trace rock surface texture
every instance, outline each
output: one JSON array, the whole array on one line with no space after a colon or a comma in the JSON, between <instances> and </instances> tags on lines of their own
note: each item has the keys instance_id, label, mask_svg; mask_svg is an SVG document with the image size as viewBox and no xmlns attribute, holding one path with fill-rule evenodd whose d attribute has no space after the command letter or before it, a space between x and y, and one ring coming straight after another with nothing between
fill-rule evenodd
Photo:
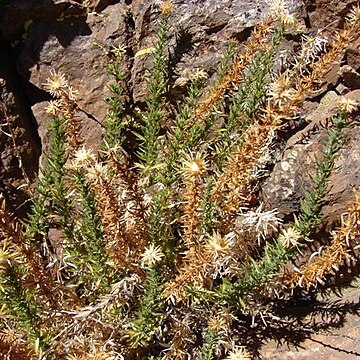
<instances>
[{"instance_id":1,"label":"rock surface texture","mask_svg":"<svg viewBox=\"0 0 360 360\"><path fill-rule=\"evenodd\" d=\"M159 12L153 1L147 0L68 1L64 0L16 0L0 2L0 125L0 191L12 200L14 207L20 207L27 195L22 170L32 182L38 169L38 161L42 150L46 149L46 125L48 118L44 108L51 96L45 91L44 84L52 69L66 74L71 84L79 93L79 104L84 138L89 146L97 147L101 136L101 129L106 117L107 106L105 100L109 95L108 85L113 81L105 69L109 59L109 50L116 48L124 48L123 69L127 71L128 103L133 107L142 105L146 92L144 77L151 66L149 55L133 57L138 51L152 46ZM292 220L304 191L308 188L325 139L325 125L335 110L335 105L341 95L360 101L360 40L346 51L342 63L334 65L317 93L308 102L300 123L307 125L293 130L294 135L288 138L279 146L278 159L263 187L260 196L268 209L277 208L282 218ZM210 76L214 73L227 40L231 37L243 42L249 36L253 26L261 21L268 10L267 0L200 0L175 0L174 5L176 9L171 20L174 25L174 32L170 41L172 69L170 82L175 93L180 90L174 85L177 78L186 77L187 69L198 68L206 70ZM360 188L360 126L355 121L345 135L345 145L338 157L323 211L324 215L324 231L328 232L338 223L340 215L345 211L352 195L352 189ZM333 336L328 346L324 345L330 336L321 334L301 344L302 350L276 351L273 343L264 348L264 359L352 359L360 355L360 341L353 341L355 328L360 325L356 316L339 333L345 336ZM343 17L357 1L292 0L291 12L297 14L309 31L330 31L343 26ZM291 38L289 48L294 45L295 40ZM17 151L13 152L15 142Z\"/></svg>"}]
</instances>

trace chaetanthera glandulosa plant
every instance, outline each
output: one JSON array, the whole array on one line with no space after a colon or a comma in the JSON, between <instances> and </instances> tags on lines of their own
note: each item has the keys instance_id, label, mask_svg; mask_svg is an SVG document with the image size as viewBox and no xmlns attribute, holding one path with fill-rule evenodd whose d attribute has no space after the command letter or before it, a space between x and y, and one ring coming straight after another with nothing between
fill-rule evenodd
<instances>
[{"instance_id":1,"label":"chaetanthera glandulosa plant","mask_svg":"<svg viewBox=\"0 0 360 360\"><path fill-rule=\"evenodd\" d=\"M4 198L0 197L0 297L1 311L0 354L5 359L250 359L255 356L248 330L255 336L254 323L259 322L266 327L279 321L272 309L280 299L292 299L299 290L306 292L327 281L350 256L359 239L360 193L355 191L353 202L320 252L312 255L302 251L313 238L314 231L321 222L321 209L336 158L344 142L343 130L349 126L358 105L350 99L339 101L337 114L328 121L327 139L312 176L312 187L306 191L293 222L284 224L278 217L276 209L266 209L256 196L274 161L272 154L280 129L286 129L289 121L297 115L307 97L317 89L323 77L359 34L360 7L353 8L346 17L343 28L328 38L303 36L301 48L281 71L275 71L281 41L289 31L301 34L301 28L280 1L276 3L263 23L256 26L244 45L230 39L215 75L208 82L205 70L194 68L182 82L187 91L174 105L169 100L169 40L173 7L169 0L159 6L157 39L153 47L144 52L154 59L146 81L148 91L145 105L129 114L123 102L125 74L120 67L122 48L112 48L108 69L115 80L110 86L108 119L103 128L103 142L98 153L88 150L81 136L81 124L78 119L77 94L62 73L52 72L46 85L54 98L46 108L51 117L48 125L49 147L46 160L39 174L31 211L25 220L19 221L8 212ZM124 151L124 143L129 136L134 137L134 152ZM300 264L295 270L284 270L287 263L297 259ZM49 237L49 229L57 229L57 241Z\"/></svg>"}]
</instances>

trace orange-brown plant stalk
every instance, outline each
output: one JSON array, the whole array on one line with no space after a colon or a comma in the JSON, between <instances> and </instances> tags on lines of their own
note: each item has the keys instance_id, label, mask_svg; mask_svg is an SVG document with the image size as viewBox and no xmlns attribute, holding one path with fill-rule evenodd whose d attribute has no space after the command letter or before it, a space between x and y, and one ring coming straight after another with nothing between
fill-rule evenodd
<instances>
[{"instance_id":1,"label":"orange-brown plant stalk","mask_svg":"<svg viewBox=\"0 0 360 360\"><path fill-rule=\"evenodd\" d=\"M267 38L268 36L274 28L274 20L272 16L268 16L270 17L263 23L256 26L252 34L244 46L245 50L244 53L241 53L236 56L229 71L220 82L219 82L211 89L209 91L204 100L202 100L197 109L195 115L195 121L199 122L203 122L206 117L211 113L214 105L225 97L227 91L234 88L242 80L243 72L251 62L256 52L267 47Z\"/></svg>"},{"instance_id":2,"label":"orange-brown plant stalk","mask_svg":"<svg viewBox=\"0 0 360 360\"><path fill-rule=\"evenodd\" d=\"M202 193L201 188L205 171L206 164L203 158L199 154L193 158L184 161L183 171L185 187L183 195L183 202L184 204L182 221L184 225L184 234L183 236L184 242L188 248L199 245L200 241L202 216Z\"/></svg>"},{"instance_id":3,"label":"orange-brown plant stalk","mask_svg":"<svg viewBox=\"0 0 360 360\"><path fill-rule=\"evenodd\" d=\"M351 258L350 252L353 245L360 240L360 191L355 192L355 200L348 210L341 218L341 225L339 229L333 233L331 243L329 246L312 255L307 263L303 265L299 271L294 271L290 273L285 273L281 282L287 288L294 288L298 286L308 289L313 286L316 286L318 282L323 285L325 278L329 275L333 275L338 272L340 267L347 260Z\"/></svg>"},{"instance_id":4,"label":"orange-brown plant stalk","mask_svg":"<svg viewBox=\"0 0 360 360\"><path fill-rule=\"evenodd\" d=\"M56 99L49 102L49 104L46 109L49 114L55 116L64 117L66 121L66 125L65 130L67 137L68 151L70 158L73 157L74 152L80 148L84 141L81 135L81 123L77 115L77 96L78 92L69 85L67 80L63 74L52 71L50 76L47 80L46 87L49 91Z\"/></svg>"},{"instance_id":5,"label":"orange-brown plant stalk","mask_svg":"<svg viewBox=\"0 0 360 360\"><path fill-rule=\"evenodd\" d=\"M53 309L58 308L61 304L62 293L59 291L58 286L49 274L44 270L39 250L29 245L25 235L22 234L19 224L16 223L8 213L6 207L5 200L0 194L0 238L3 244L12 249L14 253L20 256L22 261L28 269L23 280L23 284L27 287L39 288L46 299L45 301L49 303Z\"/></svg>"},{"instance_id":6,"label":"orange-brown plant stalk","mask_svg":"<svg viewBox=\"0 0 360 360\"><path fill-rule=\"evenodd\" d=\"M179 301L186 298L186 291L189 285L192 285L202 287L207 281L207 285L211 285L212 278L216 277L222 266L226 266L227 261L230 256L230 249L231 249L229 241L218 234L215 234L206 240L206 243L189 249L185 254L179 273L174 280L165 284L163 294L165 297L170 298L175 301Z\"/></svg>"},{"instance_id":7,"label":"orange-brown plant stalk","mask_svg":"<svg viewBox=\"0 0 360 360\"><path fill-rule=\"evenodd\" d=\"M120 202L120 194L118 190L114 188L110 174L109 166L96 162L87 169L86 176L90 183L94 191L98 212L101 216L104 234L106 240L106 250L109 252L110 256L118 266L128 266L130 261L129 256L131 251L136 245L136 241L131 235L126 233L123 215L126 211L125 204Z\"/></svg>"},{"instance_id":8,"label":"orange-brown plant stalk","mask_svg":"<svg viewBox=\"0 0 360 360\"><path fill-rule=\"evenodd\" d=\"M235 149L229 159L223 175L219 178L215 187L214 195L214 199L221 202L224 207L224 215L223 225L227 230L233 216L241 206L245 206L251 193L253 179L257 169L261 164L264 151L268 147L268 143L273 133L280 127L283 120L291 118L303 103L306 97L312 93L319 81L326 73L330 68L334 62L340 58L346 48L356 36L359 32L360 27L359 23L360 11L357 7L351 14L346 24L345 29L336 33L329 49L315 62L311 64L311 72L299 78L295 86L280 103L277 98L269 99L263 112L245 132L240 143ZM286 79L281 80L287 83Z\"/></svg>"},{"instance_id":9,"label":"orange-brown plant stalk","mask_svg":"<svg viewBox=\"0 0 360 360\"><path fill-rule=\"evenodd\" d=\"M122 200L126 205L126 211L124 215L125 220L126 232L132 235L136 244L136 248L134 249L137 253L142 252L148 241L147 228L147 207L144 200L145 195L140 186L137 177L130 169L129 165L125 156L119 158L118 149L110 149L106 151L107 159L107 163L110 169L116 174L114 177L114 181L117 187L123 190L124 195Z\"/></svg>"}]
</instances>

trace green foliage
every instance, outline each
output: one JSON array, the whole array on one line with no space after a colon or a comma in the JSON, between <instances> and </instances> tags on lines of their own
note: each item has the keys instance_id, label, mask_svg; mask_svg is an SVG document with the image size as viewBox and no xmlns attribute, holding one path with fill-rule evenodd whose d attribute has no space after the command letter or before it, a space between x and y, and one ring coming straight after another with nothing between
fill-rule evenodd
<instances>
[{"instance_id":1,"label":"green foliage","mask_svg":"<svg viewBox=\"0 0 360 360\"><path fill-rule=\"evenodd\" d=\"M317 160L316 165L316 175L312 178L311 187L304 195L304 200L301 201L300 212L294 226L304 238L308 238L321 218L321 207L324 199L329 189L328 186L337 155L341 148L343 143L343 131L349 123L346 122L347 116L344 112L340 112L339 114L331 119L333 125L328 131L328 135L326 143L322 150L322 158ZM260 259L256 260L250 257L248 262L244 264L243 269L244 276L232 285L226 281L221 289L221 293L225 300L237 305L244 309L248 308L247 300L251 299L253 301L258 295L260 286L271 287L271 283L276 282L276 278L280 269L285 266L288 261L294 257L297 249L293 246L287 246L276 240L274 243L267 243ZM301 246L301 244L296 244L296 246Z\"/></svg>"},{"instance_id":2,"label":"green foliage","mask_svg":"<svg viewBox=\"0 0 360 360\"><path fill-rule=\"evenodd\" d=\"M107 99L107 103L110 107L108 111L107 117L107 121L105 125L104 137L103 139L106 145L106 147L113 148L122 144L123 140L123 136L122 131L127 124L127 122L124 116L124 105L122 101L123 91L122 83L125 77L125 73L120 70L120 65L118 60L113 60L107 67L108 73L112 75L115 81L115 82L109 85L109 89L112 95Z\"/></svg>"},{"instance_id":3,"label":"green foliage","mask_svg":"<svg viewBox=\"0 0 360 360\"><path fill-rule=\"evenodd\" d=\"M231 150L233 146L241 137L243 131L248 128L255 113L259 108L266 95L266 86L270 80L269 75L277 54L278 49L284 34L284 29L281 27L276 29L275 33L272 38L270 47L265 50L260 50L247 71L243 82L239 85L237 90L230 103L228 113L225 119L225 124L221 131L219 142L216 146L216 152L220 155L217 162L220 169L224 166L226 158L231 154Z\"/></svg>"},{"instance_id":4,"label":"green foliage","mask_svg":"<svg viewBox=\"0 0 360 360\"><path fill-rule=\"evenodd\" d=\"M327 138L316 165L310 188L305 189L295 221L282 224L274 209L264 210L259 189L266 174L262 171L273 166L266 155L275 154L271 140L277 137L281 126L286 132L288 119L296 115L304 101L327 70L326 61L340 58L342 46L328 46L305 61L291 64L280 75L272 71L290 18L284 8L257 28L242 49L235 41L230 41L212 79L205 79L205 71L195 68L184 87L185 94L176 102L170 100L169 58L171 38L171 0L160 4L161 13L155 46L141 55L152 53L153 63L146 80L148 92L145 103L131 113L124 100L125 91L123 87L127 74L122 69L119 56L106 67L114 81L109 87L107 122L104 127L102 150L96 154L82 147L76 136L80 134L75 117L76 103L64 77L57 73L51 81L51 92L68 105L54 102L50 110L55 113L49 124L49 145L46 161L41 169L31 211L22 229L13 224L0 197L0 241L4 249L0 261L0 306L4 314L1 332L14 331L26 347L39 344L42 358L118 358L140 359L197 358L203 360L218 359L246 352L239 342L250 316L259 309L269 313L276 302L271 292L281 283L281 274L289 261L305 262L299 255L321 222L321 212L337 156L344 143L344 130L350 123L351 103L331 119ZM122 148L132 130L129 119L140 119L133 152L129 157ZM346 25L348 30L339 33L334 39L353 39L352 28ZM34 273L32 277L25 276L27 263ZM294 231L293 238L284 239L288 228ZM271 89L283 86L282 93L276 95ZM52 292L45 292L44 279L49 280L45 285L53 287ZM294 288L282 288L289 298Z\"/></svg>"},{"instance_id":5,"label":"green foliage","mask_svg":"<svg viewBox=\"0 0 360 360\"><path fill-rule=\"evenodd\" d=\"M154 266L147 269L147 276L144 285L145 295L139 300L139 307L135 314L135 318L131 324L131 328L128 332L128 335L130 346L135 348L148 346L157 329L158 320L161 315L159 312L160 308L160 299L159 284L160 286L158 271Z\"/></svg>"},{"instance_id":6,"label":"green foliage","mask_svg":"<svg viewBox=\"0 0 360 360\"><path fill-rule=\"evenodd\" d=\"M220 337L216 331L211 329L209 329L205 337L203 345L201 351L201 356L200 354L199 360L212 360L214 357L214 351L217 343L220 339Z\"/></svg>"},{"instance_id":7,"label":"green foliage","mask_svg":"<svg viewBox=\"0 0 360 360\"><path fill-rule=\"evenodd\" d=\"M71 261L76 266L75 270L76 274L76 283L84 288L82 292L89 291L89 296L93 297L98 292L103 293L108 290L112 282L114 281L112 271L108 263L109 257L105 247L102 229L101 218L96 209L96 201L94 197L93 192L89 184L86 180L82 171L80 170L74 176L75 185L79 195L79 205L81 205L79 212L79 217L81 220L79 229L76 231L75 242L67 244L65 248L69 253Z\"/></svg>"},{"instance_id":8,"label":"green foliage","mask_svg":"<svg viewBox=\"0 0 360 360\"><path fill-rule=\"evenodd\" d=\"M39 196L33 199L33 205L28 222L30 235L36 237L37 233L44 235L50 220L47 216L51 212L60 213L64 211L64 206L65 192L63 179L64 173L64 166L66 162L66 137L64 125L64 119L53 117L49 123L48 127L49 131L49 152L45 166L42 168L40 176L37 183L37 189Z\"/></svg>"},{"instance_id":9,"label":"green foliage","mask_svg":"<svg viewBox=\"0 0 360 360\"><path fill-rule=\"evenodd\" d=\"M236 41L229 41L226 45L226 47L216 73L215 80L218 83L220 83L228 73L231 68L231 66L236 55L238 50L237 47Z\"/></svg>"},{"instance_id":10,"label":"green foliage","mask_svg":"<svg viewBox=\"0 0 360 360\"><path fill-rule=\"evenodd\" d=\"M22 273L24 270L14 261L9 261L1 270L1 281L0 300L2 307L2 311L4 311L16 321L16 326L23 330L27 331L33 344L37 341L41 340L41 345L45 345L43 343L44 339L39 330L38 323L39 319L37 313L38 311L36 303L31 295L31 290L24 288L21 282Z\"/></svg>"},{"instance_id":11,"label":"green foliage","mask_svg":"<svg viewBox=\"0 0 360 360\"><path fill-rule=\"evenodd\" d=\"M142 172L151 179L154 177L153 172L156 172L159 167L159 138L161 126L161 121L165 113L165 96L167 84L167 59L166 46L170 25L168 17L165 16L160 19L158 34L158 39L155 45L153 64L153 68L150 75L150 79L147 84L148 86L149 94L146 100L147 111L141 115L143 123L141 127L141 134L137 134L140 141L140 149L138 155L142 162L141 165Z\"/></svg>"},{"instance_id":12,"label":"green foliage","mask_svg":"<svg viewBox=\"0 0 360 360\"><path fill-rule=\"evenodd\" d=\"M300 214L296 225L298 229L304 237L309 236L311 231L318 223L321 218L320 210L323 203L323 200L328 190L328 185L334 166L337 154L341 148L343 143L343 130L347 125L347 116L344 112L340 112L337 116L332 118L333 125L328 132L328 139L326 145L322 150L322 158L317 160L316 173L312 180L312 189L304 194L304 198L301 202L300 209Z\"/></svg>"}]
</instances>

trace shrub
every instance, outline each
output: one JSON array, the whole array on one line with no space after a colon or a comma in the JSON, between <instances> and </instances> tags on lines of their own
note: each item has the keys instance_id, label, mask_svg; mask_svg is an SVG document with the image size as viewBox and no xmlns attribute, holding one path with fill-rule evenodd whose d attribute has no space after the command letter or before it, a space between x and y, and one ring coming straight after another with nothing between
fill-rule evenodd
<instances>
[{"instance_id":1,"label":"shrub","mask_svg":"<svg viewBox=\"0 0 360 360\"><path fill-rule=\"evenodd\" d=\"M243 47L230 40L212 84L208 84L206 71L194 68L186 82L187 92L176 107L169 103L168 45L172 4L166 0L161 6L157 43L149 51L155 59L147 81L148 91L145 108L128 115L122 102L124 74L120 69L121 49L115 49L108 70L115 78L110 90L108 121L104 128L102 150L97 154L84 147L77 115L76 93L63 74L53 72L46 85L54 97L47 109L52 118L49 124L50 144L46 162L39 175L31 212L23 223L8 214L4 198L0 199L1 242L0 263L1 278L0 297L2 316L0 354L16 359L46 358L63 359L167 358L182 359L250 359L251 355L239 335L240 319L271 314L271 308L279 295L291 298L295 287L310 289L325 282L349 256L359 234L359 192L325 250L293 272L284 272L283 268L291 260L296 260L321 221L321 208L337 155L344 141L343 133L357 104L345 99L329 123L327 140L317 164L311 188L305 195L294 223L285 224L277 218L276 208L265 211L263 205L251 201L263 179L273 145L280 128L286 128L288 120L296 115L305 100L317 87L321 79L359 33L360 8L353 8L343 30L336 32L328 43L318 38L304 37L301 50L281 73L273 70L286 29L301 32L294 18L280 4L254 31ZM136 136L137 151L129 156L123 147L130 127ZM60 235L56 242L48 236L50 229L57 229Z\"/></svg>"}]
</instances>

